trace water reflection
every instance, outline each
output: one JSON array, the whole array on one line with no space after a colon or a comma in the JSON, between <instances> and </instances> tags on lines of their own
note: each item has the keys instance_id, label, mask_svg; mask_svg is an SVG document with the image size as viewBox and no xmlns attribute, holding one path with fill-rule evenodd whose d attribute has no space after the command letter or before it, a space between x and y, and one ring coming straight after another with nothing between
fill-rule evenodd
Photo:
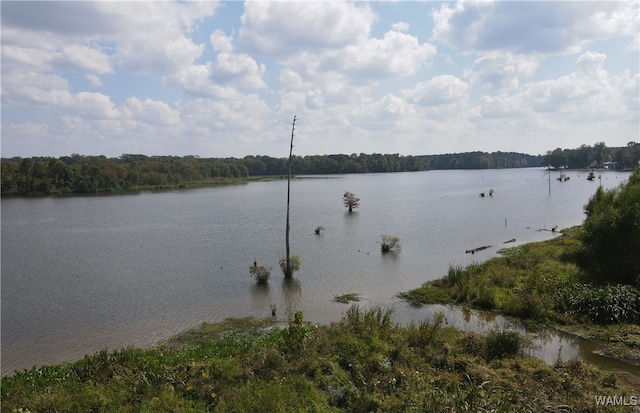
<instances>
[{"instance_id":1,"label":"water reflection","mask_svg":"<svg viewBox=\"0 0 640 413\"><path fill-rule=\"evenodd\" d=\"M382 256L389 259L394 262L398 260L399 256L399 255L398 251L390 250L392 251L384 251L382 252Z\"/></svg>"},{"instance_id":2,"label":"water reflection","mask_svg":"<svg viewBox=\"0 0 640 413\"><path fill-rule=\"evenodd\" d=\"M302 290L301 285L299 280L293 277L284 277L282 283L282 289L285 315L286 315L288 319L292 319L296 310L300 308L302 301Z\"/></svg>"},{"instance_id":3,"label":"water reflection","mask_svg":"<svg viewBox=\"0 0 640 413\"><path fill-rule=\"evenodd\" d=\"M260 314L264 313L266 316L270 310L271 306L274 305L274 300L272 296L271 288L269 284L265 283L260 284L256 283L251 288L250 292L252 300L251 299L252 308L253 312Z\"/></svg>"},{"instance_id":4,"label":"water reflection","mask_svg":"<svg viewBox=\"0 0 640 413\"><path fill-rule=\"evenodd\" d=\"M498 314L458 308L460 307L434 304L416 307L398 300L394 305L394 317L397 322L406 325L411 322L424 321L433 322L439 313L444 314L446 323L464 331L471 331L483 334L493 329L505 329L518 331L529 338L529 346L526 353L542 360L550 366L560 361L582 360L608 370L623 372L626 376L626 380L635 383L640 382L640 376L638 366L626 361L605 356L602 352L603 348L598 342L553 329L540 329L530 330L517 320L508 319Z\"/></svg>"}]
</instances>

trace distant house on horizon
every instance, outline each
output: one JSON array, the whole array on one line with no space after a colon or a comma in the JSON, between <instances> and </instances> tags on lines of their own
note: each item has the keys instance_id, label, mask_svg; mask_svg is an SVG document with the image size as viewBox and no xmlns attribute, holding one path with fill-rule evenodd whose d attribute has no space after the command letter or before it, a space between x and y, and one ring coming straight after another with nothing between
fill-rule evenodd
<instances>
[{"instance_id":1,"label":"distant house on horizon","mask_svg":"<svg viewBox=\"0 0 640 413\"><path fill-rule=\"evenodd\" d=\"M599 162L595 160L591 162L591 163L588 167L588 169L612 169L610 170L618 169L618 162L614 161L608 161L603 163L599 163Z\"/></svg>"}]
</instances>

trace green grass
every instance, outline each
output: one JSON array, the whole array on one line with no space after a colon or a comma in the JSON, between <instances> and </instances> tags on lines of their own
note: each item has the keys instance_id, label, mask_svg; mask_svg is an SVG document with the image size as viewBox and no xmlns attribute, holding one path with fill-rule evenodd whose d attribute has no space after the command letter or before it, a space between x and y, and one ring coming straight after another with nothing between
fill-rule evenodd
<instances>
[{"instance_id":1,"label":"green grass","mask_svg":"<svg viewBox=\"0 0 640 413\"><path fill-rule=\"evenodd\" d=\"M397 411L464 412L490 411L503 412L560 411L562 405L571 411L595 411L594 395L633 395L632 391L613 377L581 362L561 363L551 367L539 360L522 355L520 337L508 332L495 332L485 336L459 331L445 324L442 315L431 322L402 326L394 323L392 313L379 307L363 309L353 305L339 323L316 327L305 322L300 312L287 328L260 328L275 320L240 319L205 325L180 335L164 345L149 349L127 349L90 355L78 361L56 366L34 368L2 378L0 409L4 412L272 412L393 412Z\"/></svg>"},{"instance_id":2,"label":"green grass","mask_svg":"<svg viewBox=\"0 0 640 413\"><path fill-rule=\"evenodd\" d=\"M617 357L640 360L640 334L632 327L640 322L640 292L632 286L613 285L601 286L583 283L584 278L575 262L575 258L582 245L579 239L581 231L580 226L564 230L562 235L547 241L527 244L498 251L502 255L480 264L473 264L467 267L451 267L444 277L426 283L416 289L398 295L413 305L442 303L447 304L457 304L497 312L522 319L529 323L562 325L565 331L589 330L589 337L608 342L609 330L623 329L625 338L614 345L607 345L608 354ZM605 325L602 329L594 329L593 323ZM578 324L584 328L567 327Z\"/></svg>"},{"instance_id":3,"label":"green grass","mask_svg":"<svg viewBox=\"0 0 640 413\"><path fill-rule=\"evenodd\" d=\"M481 264L473 264L465 268L452 266L443 278L425 283L422 287L399 295L416 306L422 303L445 303L462 304L481 309L498 311L504 314L537 321L545 321L554 318L553 304L555 293L579 277L579 268L570 258L581 245L576 236L578 229L570 229L566 234L548 241L523 245L501 250L502 256L491 259Z\"/></svg>"}]
</instances>

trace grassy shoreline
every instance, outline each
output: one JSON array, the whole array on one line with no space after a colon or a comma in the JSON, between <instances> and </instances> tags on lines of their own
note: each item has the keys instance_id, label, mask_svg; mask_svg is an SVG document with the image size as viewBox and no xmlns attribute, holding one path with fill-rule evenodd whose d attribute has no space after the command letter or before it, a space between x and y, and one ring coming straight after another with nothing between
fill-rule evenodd
<instances>
[{"instance_id":1,"label":"grassy shoreline","mask_svg":"<svg viewBox=\"0 0 640 413\"><path fill-rule=\"evenodd\" d=\"M201 181L184 182L179 184L153 185L140 185L114 190L107 190L87 192L55 192L34 194L16 193L2 193L2 198L18 198L27 197L31 198L55 196L76 196L99 195L116 195L129 194L143 192L182 190L199 188L212 187L223 185L236 185L254 182L272 181L285 179L287 177L280 175L260 175L258 176L236 177L219 177Z\"/></svg>"},{"instance_id":2,"label":"grassy shoreline","mask_svg":"<svg viewBox=\"0 0 640 413\"><path fill-rule=\"evenodd\" d=\"M427 282L416 289L398 295L413 305L430 304L454 304L499 313L517 318L529 325L550 327L585 338L601 342L605 349L605 355L640 364L640 327L637 322L594 322L584 307L593 306L592 313L602 309L595 306L618 306L601 298L602 303L582 303L581 313L570 309L564 304L565 296L576 290L576 285L595 296L592 301L597 300L598 287L582 284L579 269L572 258L581 246L579 239L581 227L573 227L562 231L561 235L550 240L522 245L499 251L502 256L494 258L480 264L473 264L465 268L453 266L443 278ZM630 287L621 287L620 291L631 294L629 301L640 302L637 289ZM637 311L637 305L630 311Z\"/></svg>"},{"instance_id":3,"label":"grassy shoreline","mask_svg":"<svg viewBox=\"0 0 640 413\"><path fill-rule=\"evenodd\" d=\"M522 353L523 344L517 333L494 331L485 336L448 327L442 319L404 327L394 323L391 313L378 307L364 311L353 305L340 322L317 327L305 322L300 312L287 324L279 324L275 318L260 320L250 318L203 325L179 335L161 345L146 349L132 348L89 355L75 362L26 370L2 378L1 409L10 412L88 411L111 412L299 412L304 411L327 412L394 412L398 411L463 412L492 411L500 412L597 411L596 397L624 397L628 402L639 395L613 373L603 372L585 362L559 362L552 366ZM607 411L628 411L628 406L607 406Z\"/></svg>"}]
</instances>

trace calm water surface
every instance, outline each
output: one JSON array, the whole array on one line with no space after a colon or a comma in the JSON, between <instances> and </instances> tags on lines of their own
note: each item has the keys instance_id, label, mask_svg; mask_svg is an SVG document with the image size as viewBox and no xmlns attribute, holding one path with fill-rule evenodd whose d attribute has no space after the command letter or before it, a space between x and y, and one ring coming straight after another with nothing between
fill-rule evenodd
<instances>
[{"instance_id":1,"label":"calm water surface","mask_svg":"<svg viewBox=\"0 0 640 413\"><path fill-rule=\"evenodd\" d=\"M337 294L360 293L364 306L379 304L394 307L400 323L432 317L437 308L414 309L394 297L399 291L406 291L445 274L450 264L463 265L493 257L500 248L547 239L555 235L548 230L582 224L583 206L600 183L586 181L586 171L570 171L570 182L551 181L551 196L543 169L513 169L507 170L455 171L301 177L292 182L291 225L291 252L300 255L303 266L291 282L284 282L277 261L284 256L284 232L286 213L286 180L180 191L109 196L54 197L2 199L2 243L1 338L2 374L36 365L68 361L98 350L150 345L204 321L220 321L228 317L269 316L273 304L282 319L301 309L309 320L320 323L338 320L348 306L332 302ZM247 272L254 259L273 270L269 286L258 287ZM480 328L487 321L475 313L471 316L449 311L450 322L465 328ZM398 253L380 254L380 241L383 234L399 236L402 247ZM347 189L361 198L361 207L349 215L342 204L342 195ZM602 172L602 186L614 187L629 177L628 173ZM490 248L474 255L466 254L465 250L491 244ZM495 192L492 197L478 195L492 188ZM313 230L321 224L325 229L318 237ZM570 349L566 357L577 357ZM516 243L502 243L515 237Z\"/></svg>"}]
</instances>

